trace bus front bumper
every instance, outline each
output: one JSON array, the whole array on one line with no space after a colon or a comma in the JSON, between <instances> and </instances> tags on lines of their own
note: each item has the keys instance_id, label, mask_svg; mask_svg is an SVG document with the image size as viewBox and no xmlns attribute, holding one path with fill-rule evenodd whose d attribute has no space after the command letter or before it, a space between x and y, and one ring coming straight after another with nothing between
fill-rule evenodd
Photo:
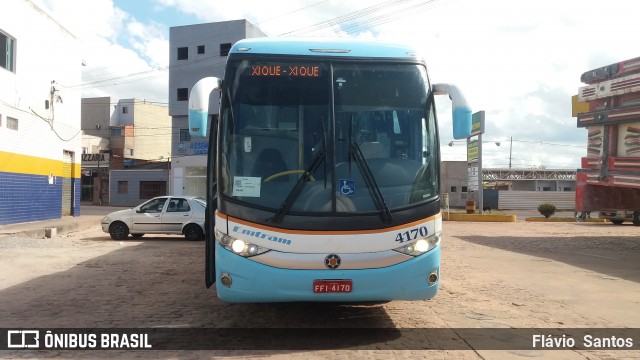
<instances>
[{"instance_id":1,"label":"bus front bumper","mask_svg":"<svg viewBox=\"0 0 640 360\"><path fill-rule=\"evenodd\" d=\"M440 246L422 255L392 266L372 269L350 270L295 270L278 268L258 263L230 252L216 243L215 257L216 265L216 286L218 298L226 302L281 302L302 301L325 302L357 302L401 300L422 300L434 297L438 291L440 271ZM351 280L350 292L314 292L314 284L315 280ZM227 286L221 280L223 275L232 283Z\"/></svg>"}]
</instances>

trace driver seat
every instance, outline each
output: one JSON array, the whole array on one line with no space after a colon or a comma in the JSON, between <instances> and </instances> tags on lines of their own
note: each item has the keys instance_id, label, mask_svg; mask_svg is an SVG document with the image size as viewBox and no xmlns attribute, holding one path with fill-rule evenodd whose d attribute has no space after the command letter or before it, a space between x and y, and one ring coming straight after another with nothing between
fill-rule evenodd
<instances>
[{"instance_id":1,"label":"driver seat","mask_svg":"<svg viewBox=\"0 0 640 360\"><path fill-rule=\"evenodd\" d=\"M268 177L275 174L287 171L287 167L280 152L276 149L272 148L265 148L257 157L250 175L256 177L261 177L263 181ZM276 178L272 181L288 181L288 175Z\"/></svg>"}]
</instances>

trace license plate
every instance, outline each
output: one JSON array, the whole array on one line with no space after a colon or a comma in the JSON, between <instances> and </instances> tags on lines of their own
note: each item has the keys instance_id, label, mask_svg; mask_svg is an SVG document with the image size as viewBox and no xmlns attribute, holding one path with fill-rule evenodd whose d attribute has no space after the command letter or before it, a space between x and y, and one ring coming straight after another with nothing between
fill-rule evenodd
<instances>
[{"instance_id":1,"label":"license plate","mask_svg":"<svg viewBox=\"0 0 640 360\"><path fill-rule=\"evenodd\" d=\"M348 293L352 292L352 280L314 280L313 285L313 289L314 293Z\"/></svg>"}]
</instances>

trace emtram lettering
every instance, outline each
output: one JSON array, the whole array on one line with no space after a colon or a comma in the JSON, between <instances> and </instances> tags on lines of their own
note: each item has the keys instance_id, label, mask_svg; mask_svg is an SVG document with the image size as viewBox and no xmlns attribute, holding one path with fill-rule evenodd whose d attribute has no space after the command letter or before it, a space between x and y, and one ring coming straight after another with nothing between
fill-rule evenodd
<instances>
[{"instance_id":1,"label":"emtram lettering","mask_svg":"<svg viewBox=\"0 0 640 360\"><path fill-rule=\"evenodd\" d=\"M288 239L279 237L264 233L260 231L255 231L248 229L246 229L236 225L233 228L233 232L240 233L240 234L249 236L261 239L264 239L286 245L291 245L292 241Z\"/></svg>"}]
</instances>

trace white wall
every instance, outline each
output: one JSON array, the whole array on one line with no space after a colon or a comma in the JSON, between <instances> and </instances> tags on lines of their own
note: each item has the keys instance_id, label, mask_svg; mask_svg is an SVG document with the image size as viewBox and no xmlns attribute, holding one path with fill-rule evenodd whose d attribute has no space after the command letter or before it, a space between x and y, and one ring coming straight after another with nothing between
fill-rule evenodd
<instances>
[{"instance_id":1,"label":"white wall","mask_svg":"<svg viewBox=\"0 0 640 360\"><path fill-rule=\"evenodd\" d=\"M81 54L80 41L72 34L32 3L26 0L11 1L10 10L6 6L0 13L0 30L15 39L15 73L0 67L0 113L4 119L0 130L0 151L9 152L57 160L63 160L63 150L73 151L77 154L81 154L80 111L80 92L69 86L81 84ZM53 85L59 91L55 93L63 99L61 103L53 101L53 109L45 110L45 100L50 100L50 92ZM17 132L6 128L6 116L18 119L19 127Z\"/></svg>"}]
</instances>

